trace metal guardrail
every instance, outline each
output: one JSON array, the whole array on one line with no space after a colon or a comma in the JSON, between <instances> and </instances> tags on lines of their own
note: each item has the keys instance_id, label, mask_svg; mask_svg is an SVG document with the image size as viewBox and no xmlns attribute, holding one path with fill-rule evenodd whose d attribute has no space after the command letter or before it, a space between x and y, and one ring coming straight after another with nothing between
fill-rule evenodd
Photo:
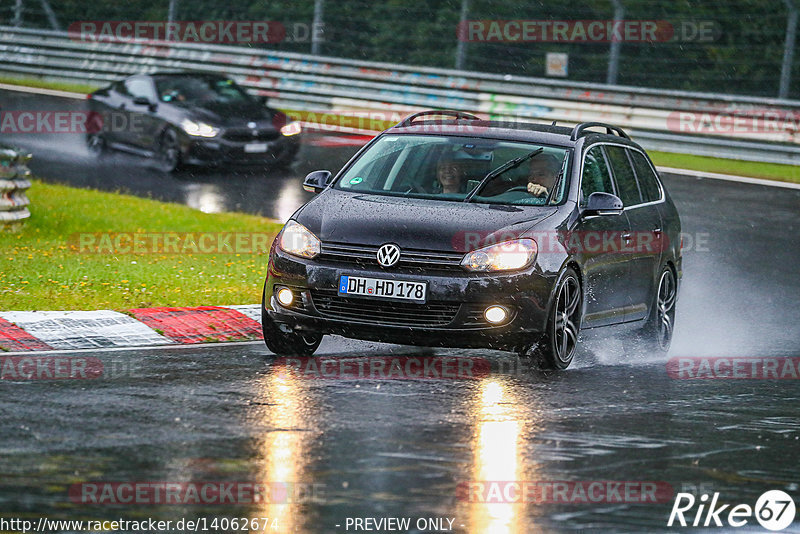
<instances>
[{"instance_id":1,"label":"metal guardrail","mask_svg":"<svg viewBox=\"0 0 800 534\"><path fill-rule=\"evenodd\" d=\"M174 42L85 42L67 33L0 26L0 73L88 84L103 85L129 74L169 70L198 70L224 73L252 91L270 98L272 106L294 110L348 112L380 112L387 118L399 117L422 108L445 108L476 112L507 120L530 119L571 124L587 121L600 121L616 124L633 132L633 137L648 149L748 160L800 164L800 101L772 99L566 82L535 78L438 69L313 56L242 47ZM713 126L719 117L740 120L748 127L736 134L708 136L681 132L681 119L689 117L698 125L707 123L721 131L725 124ZM765 124L764 117L777 119Z\"/></svg>"},{"instance_id":2,"label":"metal guardrail","mask_svg":"<svg viewBox=\"0 0 800 534\"><path fill-rule=\"evenodd\" d=\"M26 164L31 158L30 154L25 153L0 145L0 224L16 222L29 218L31 214L28 208L30 202L24 192L32 186L28 179L30 172Z\"/></svg>"}]
</instances>

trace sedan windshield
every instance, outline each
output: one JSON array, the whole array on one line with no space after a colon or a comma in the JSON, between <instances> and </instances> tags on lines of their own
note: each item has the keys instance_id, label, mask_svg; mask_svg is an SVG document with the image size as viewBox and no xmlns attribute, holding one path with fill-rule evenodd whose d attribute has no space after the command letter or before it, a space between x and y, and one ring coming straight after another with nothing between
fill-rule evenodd
<instances>
[{"instance_id":1,"label":"sedan windshield","mask_svg":"<svg viewBox=\"0 0 800 534\"><path fill-rule=\"evenodd\" d=\"M164 102L176 102L191 104L206 103L248 103L252 100L242 89L231 80L223 78L178 76L166 76L156 79L156 86L160 100Z\"/></svg>"},{"instance_id":2,"label":"sedan windshield","mask_svg":"<svg viewBox=\"0 0 800 534\"><path fill-rule=\"evenodd\" d=\"M471 192L478 189L469 201L475 202L520 205L540 205L560 203L565 194L567 180L563 178L569 163L569 152L565 149L512 141L454 136L414 135L385 135L376 141L339 179L334 187L343 190L376 194L451 201L464 201ZM516 158L522 158L522 162L486 180L487 175Z\"/></svg>"}]
</instances>

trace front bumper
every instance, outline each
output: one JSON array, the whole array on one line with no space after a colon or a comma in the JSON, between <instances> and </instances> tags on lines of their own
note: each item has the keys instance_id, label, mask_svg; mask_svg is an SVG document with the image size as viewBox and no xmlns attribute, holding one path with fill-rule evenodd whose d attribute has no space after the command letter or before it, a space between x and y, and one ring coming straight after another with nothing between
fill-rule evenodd
<instances>
[{"instance_id":1,"label":"front bumper","mask_svg":"<svg viewBox=\"0 0 800 534\"><path fill-rule=\"evenodd\" d=\"M289 162L300 149L300 134L287 137L281 135L274 140L245 142L233 141L221 137L217 138L188 138L185 143L183 159L186 163L196 165L237 164L266 164L278 162ZM267 145L265 151L253 152L245 152L245 146L254 143L263 143Z\"/></svg>"},{"instance_id":2,"label":"front bumper","mask_svg":"<svg viewBox=\"0 0 800 534\"><path fill-rule=\"evenodd\" d=\"M538 340L545 328L548 305L555 278L541 273L535 266L527 270L510 274L480 274L463 271L441 272L395 268L389 269L298 258L272 247L264 294L265 312L275 323L296 330L339 335L358 339L412 345L513 350ZM426 304L417 304L364 297L341 297L336 293L341 274L395 280L424 281L428 284ZM492 325L483 318L485 307L499 303L511 312L509 320L501 325ZM288 307L281 306L273 296L276 286L289 287L295 294L294 302Z\"/></svg>"}]
</instances>

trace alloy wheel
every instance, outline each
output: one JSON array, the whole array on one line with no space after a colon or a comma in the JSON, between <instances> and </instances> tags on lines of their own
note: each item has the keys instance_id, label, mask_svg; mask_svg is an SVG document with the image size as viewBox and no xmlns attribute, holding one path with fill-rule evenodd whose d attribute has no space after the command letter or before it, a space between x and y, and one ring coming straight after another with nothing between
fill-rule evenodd
<instances>
[{"instance_id":1,"label":"alloy wheel","mask_svg":"<svg viewBox=\"0 0 800 534\"><path fill-rule=\"evenodd\" d=\"M674 276L670 269L666 269L662 274L659 284L657 300L657 341L660 348L665 351L669 348L671 342L674 326L674 313L676 297L676 286Z\"/></svg>"},{"instance_id":2,"label":"alloy wheel","mask_svg":"<svg viewBox=\"0 0 800 534\"><path fill-rule=\"evenodd\" d=\"M580 314L580 287L576 278L570 274L564 281L559 291L555 305L555 320L553 324L553 344L554 354L560 361L565 363L569 362L572 354L577 344Z\"/></svg>"}]
</instances>

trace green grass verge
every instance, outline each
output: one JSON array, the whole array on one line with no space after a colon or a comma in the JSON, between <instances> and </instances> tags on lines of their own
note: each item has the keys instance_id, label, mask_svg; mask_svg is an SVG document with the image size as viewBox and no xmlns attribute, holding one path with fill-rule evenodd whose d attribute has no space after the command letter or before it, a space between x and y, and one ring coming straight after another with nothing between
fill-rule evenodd
<instances>
[{"instance_id":1,"label":"green grass verge","mask_svg":"<svg viewBox=\"0 0 800 534\"><path fill-rule=\"evenodd\" d=\"M97 85L76 84L76 83L50 81L33 78L17 78L0 76L0 83L30 87L48 89L87 94L101 87Z\"/></svg>"},{"instance_id":2,"label":"green grass verge","mask_svg":"<svg viewBox=\"0 0 800 534\"><path fill-rule=\"evenodd\" d=\"M656 165L670 167L758 178L789 182L800 183L800 166L746 161L661 152L649 151L648 153Z\"/></svg>"},{"instance_id":3,"label":"green grass verge","mask_svg":"<svg viewBox=\"0 0 800 534\"><path fill-rule=\"evenodd\" d=\"M269 219L243 214L208 214L183 206L118 194L73 188L34 181L30 193L32 218L13 231L0 231L0 259L4 267L0 273L0 310L43 310L122 309L139 307L250 304L260 302L262 285L266 274L267 256L265 251L253 252L250 244L237 246L233 240L231 253L162 253L109 253L109 248L97 253L80 252L80 235L113 232L140 233L177 232L218 236L220 232L236 232L245 235L258 234L266 249L281 225ZM102 245L100 237L89 236Z\"/></svg>"}]
</instances>

